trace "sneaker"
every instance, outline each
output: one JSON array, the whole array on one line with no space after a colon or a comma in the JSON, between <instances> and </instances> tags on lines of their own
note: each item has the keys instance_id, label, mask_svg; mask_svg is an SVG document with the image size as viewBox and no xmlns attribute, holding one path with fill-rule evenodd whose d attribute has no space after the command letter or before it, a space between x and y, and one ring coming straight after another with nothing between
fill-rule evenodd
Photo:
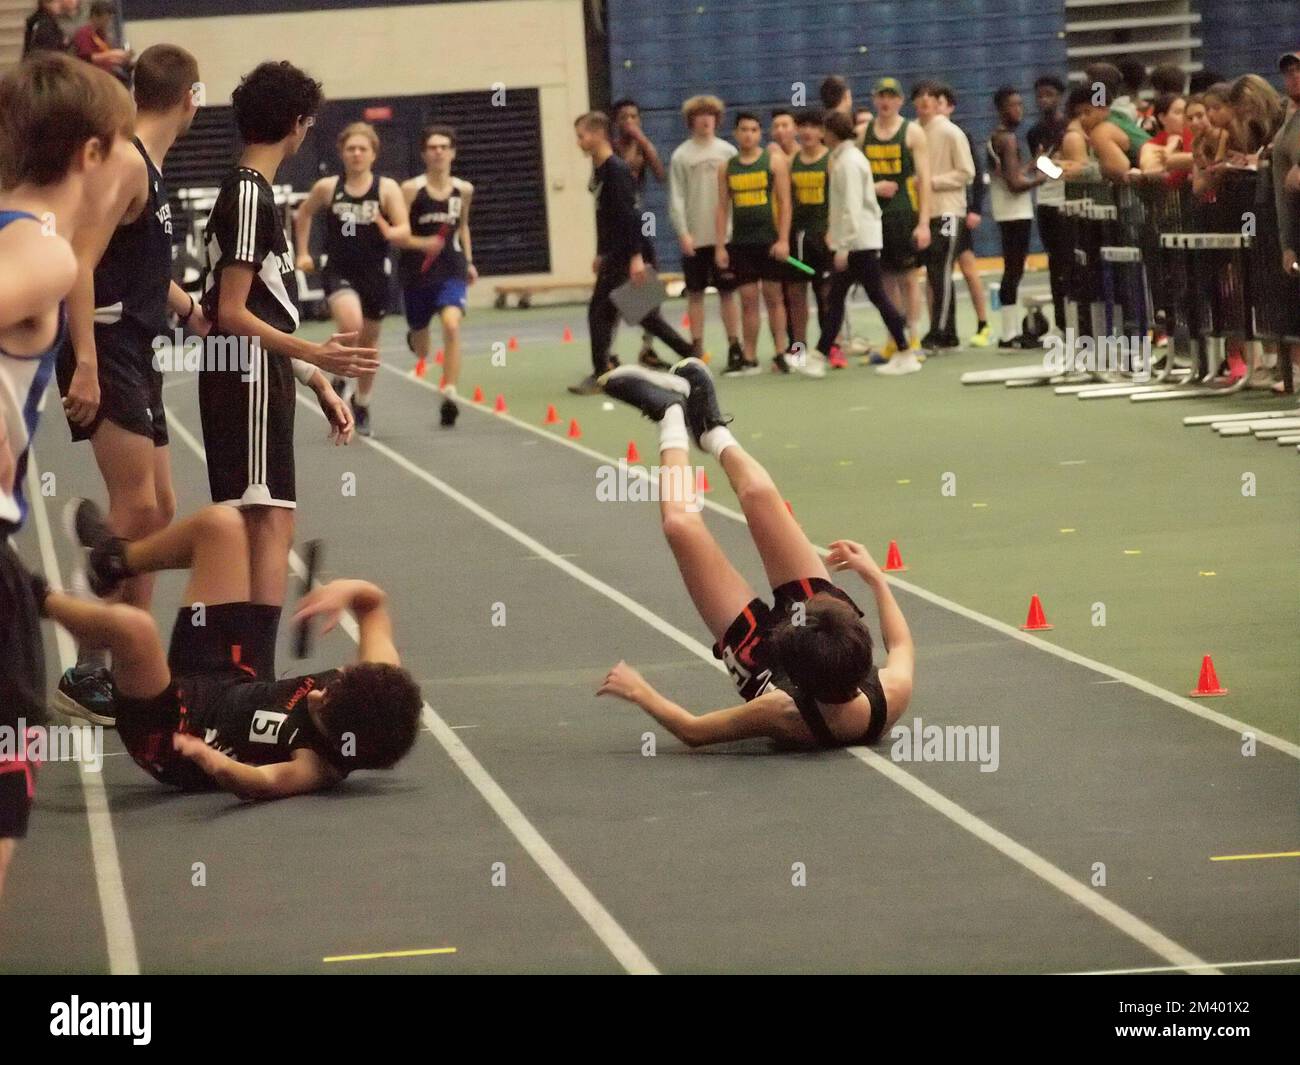
<instances>
[{"instance_id":1,"label":"sneaker","mask_svg":"<svg viewBox=\"0 0 1300 1065\"><path fill-rule=\"evenodd\" d=\"M52 708L66 715L84 720L96 725L111 727L115 726L115 691L110 671L101 667L85 673L79 673L76 666L62 674L50 704Z\"/></svg>"},{"instance_id":2,"label":"sneaker","mask_svg":"<svg viewBox=\"0 0 1300 1065\"><path fill-rule=\"evenodd\" d=\"M985 348L989 346L992 340L990 326L986 323L978 329L976 333L969 338L968 343L974 347Z\"/></svg>"},{"instance_id":3,"label":"sneaker","mask_svg":"<svg viewBox=\"0 0 1300 1065\"><path fill-rule=\"evenodd\" d=\"M933 336L930 343L923 345L930 350L953 350L961 347L961 343L958 337L954 334L946 334L938 333Z\"/></svg>"},{"instance_id":4,"label":"sneaker","mask_svg":"<svg viewBox=\"0 0 1300 1065\"><path fill-rule=\"evenodd\" d=\"M690 391L685 404L685 414L688 428L697 446L701 446L701 437L711 429L729 424L731 419L721 413L711 375L706 366L698 359L688 358L675 365L671 371L673 375L683 378L688 383Z\"/></svg>"},{"instance_id":5,"label":"sneaker","mask_svg":"<svg viewBox=\"0 0 1300 1065\"><path fill-rule=\"evenodd\" d=\"M775 355L772 361L772 371L784 374L788 374L792 372L792 368L789 359L794 356L792 352L788 351Z\"/></svg>"},{"instance_id":6,"label":"sneaker","mask_svg":"<svg viewBox=\"0 0 1300 1065\"><path fill-rule=\"evenodd\" d=\"M728 352L728 357L726 367L722 372L724 376L738 376L743 375L746 365L743 353L739 347L733 345Z\"/></svg>"},{"instance_id":7,"label":"sneaker","mask_svg":"<svg viewBox=\"0 0 1300 1065\"><path fill-rule=\"evenodd\" d=\"M82 557L82 565L77 567L73 576L75 585L84 581L86 590L95 597L103 598L109 595L130 575L125 562L125 541L112 535L99 507L88 499L74 498L69 501L63 516L65 533Z\"/></svg>"},{"instance_id":8,"label":"sneaker","mask_svg":"<svg viewBox=\"0 0 1300 1065\"><path fill-rule=\"evenodd\" d=\"M850 352L856 355L867 355L872 351L872 346L865 338L855 337L849 341L849 348Z\"/></svg>"},{"instance_id":9,"label":"sneaker","mask_svg":"<svg viewBox=\"0 0 1300 1065\"><path fill-rule=\"evenodd\" d=\"M939 341L940 334L936 333L933 329L923 336L918 343L913 337L911 346L915 347L919 346L931 349L940 346Z\"/></svg>"},{"instance_id":10,"label":"sneaker","mask_svg":"<svg viewBox=\"0 0 1300 1065\"><path fill-rule=\"evenodd\" d=\"M878 374L895 376L909 374L921 371L922 367L921 362L916 353L911 350L901 353L884 365L876 368Z\"/></svg>"},{"instance_id":11,"label":"sneaker","mask_svg":"<svg viewBox=\"0 0 1300 1065\"><path fill-rule=\"evenodd\" d=\"M842 349L837 345L831 347L829 356L827 360L828 364L831 369L843 369L848 367L848 361Z\"/></svg>"},{"instance_id":12,"label":"sneaker","mask_svg":"<svg viewBox=\"0 0 1300 1065\"><path fill-rule=\"evenodd\" d=\"M794 367L797 373L815 379L825 378L827 372L828 362L827 358L816 351L811 351L802 354Z\"/></svg>"},{"instance_id":13,"label":"sneaker","mask_svg":"<svg viewBox=\"0 0 1300 1065\"><path fill-rule=\"evenodd\" d=\"M1000 338L997 345L1000 349L1009 350L1020 350L1021 348L1019 341L1022 339L1018 336L1013 338Z\"/></svg>"},{"instance_id":14,"label":"sneaker","mask_svg":"<svg viewBox=\"0 0 1300 1065\"><path fill-rule=\"evenodd\" d=\"M643 366L653 369L662 370L666 370L670 368L670 364L660 358L657 354L651 347L647 346L642 349L638 356L638 363Z\"/></svg>"},{"instance_id":15,"label":"sneaker","mask_svg":"<svg viewBox=\"0 0 1300 1065\"><path fill-rule=\"evenodd\" d=\"M590 374L575 385L570 385L567 390L572 394L584 396L600 394L602 390L600 381L595 374Z\"/></svg>"},{"instance_id":16,"label":"sneaker","mask_svg":"<svg viewBox=\"0 0 1300 1065\"><path fill-rule=\"evenodd\" d=\"M602 376L600 382L606 394L637 408L650 420L658 422L670 406L684 404L691 391L690 381L683 375L662 372L637 365L629 365L615 368Z\"/></svg>"},{"instance_id":17,"label":"sneaker","mask_svg":"<svg viewBox=\"0 0 1300 1065\"><path fill-rule=\"evenodd\" d=\"M359 406L354 399L350 403L357 431L360 436L368 438L372 435L370 424L370 412L368 406Z\"/></svg>"},{"instance_id":18,"label":"sneaker","mask_svg":"<svg viewBox=\"0 0 1300 1065\"><path fill-rule=\"evenodd\" d=\"M440 407L440 423L442 427L447 428L454 427L459 414L459 406L449 397L445 397Z\"/></svg>"}]
</instances>

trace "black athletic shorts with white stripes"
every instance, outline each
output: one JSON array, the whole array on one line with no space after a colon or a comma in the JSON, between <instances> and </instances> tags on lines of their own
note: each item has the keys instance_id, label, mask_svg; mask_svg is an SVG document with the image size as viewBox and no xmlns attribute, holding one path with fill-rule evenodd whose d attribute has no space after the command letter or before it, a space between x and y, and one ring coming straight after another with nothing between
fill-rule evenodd
<instances>
[{"instance_id":1,"label":"black athletic shorts with white stripes","mask_svg":"<svg viewBox=\"0 0 1300 1065\"><path fill-rule=\"evenodd\" d=\"M199 375L200 412L212 502L232 506L270 506L291 509L296 508L294 434L296 384L290 359L258 350L247 362L247 371L235 362L224 369L206 365Z\"/></svg>"}]
</instances>

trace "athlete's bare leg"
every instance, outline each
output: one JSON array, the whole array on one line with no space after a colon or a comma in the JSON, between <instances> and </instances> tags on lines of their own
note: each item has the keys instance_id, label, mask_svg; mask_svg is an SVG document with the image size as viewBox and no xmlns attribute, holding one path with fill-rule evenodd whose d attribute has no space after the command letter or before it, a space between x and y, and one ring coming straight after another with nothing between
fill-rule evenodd
<instances>
[{"instance_id":1,"label":"athlete's bare leg","mask_svg":"<svg viewBox=\"0 0 1300 1065\"><path fill-rule=\"evenodd\" d=\"M737 443L723 450L719 460L741 504L754 542L762 560L770 585L774 588L789 581L813 577L829 578L829 574L820 556L790 512L771 477L763 466Z\"/></svg>"},{"instance_id":2,"label":"athlete's bare leg","mask_svg":"<svg viewBox=\"0 0 1300 1065\"><path fill-rule=\"evenodd\" d=\"M716 641L720 641L730 625L755 596L754 591L725 555L704 522L696 501L691 499L695 492L694 469L688 463L688 451L684 448L667 448L660 453L660 504L662 529L675 558L684 583L699 614ZM682 491L688 487L690 496Z\"/></svg>"},{"instance_id":3,"label":"athlete's bare leg","mask_svg":"<svg viewBox=\"0 0 1300 1065\"><path fill-rule=\"evenodd\" d=\"M254 506L243 508L241 512L247 525L249 549L251 584L249 601L255 604L282 607L285 598L289 566L288 556L294 540L295 515L293 510L280 507Z\"/></svg>"},{"instance_id":4,"label":"athlete's bare leg","mask_svg":"<svg viewBox=\"0 0 1300 1065\"><path fill-rule=\"evenodd\" d=\"M166 526L174 515L175 500L171 480L168 448L157 448L152 440L104 419L92 437L92 448L107 489L109 500L107 523L114 534L128 540L139 540ZM145 575L124 582L117 600L147 610L152 600L153 577ZM160 475L166 482L159 484Z\"/></svg>"},{"instance_id":5,"label":"athlete's bare leg","mask_svg":"<svg viewBox=\"0 0 1300 1065\"><path fill-rule=\"evenodd\" d=\"M449 306L442 308L440 314L444 344L444 359L443 376L446 386L454 389L458 384L461 366L461 325L463 313L459 307Z\"/></svg>"},{"instance_id":6,"label":"athlete's bare leg","mask_svg":"<svg viewBox=\"0 0 1300 1065\"><path fill-rule=\"evenodd\" d=\"M720 291L718 295L720 312L727 338L729 339L740 335L741 321L741 313L734 291L724 292Z\"/></svg>"},{"instance_id":7,"label":"athlete's bare leg","mask_svg":"<svg viewBox=\"0 0 1300 1065\"><path fill-rule=\"evenodd\" d=\"M349 334L354 333L360 335L364 322L360 298L356 292L350 289L341 289L329 297L328 304L334 323L336 332Z\"/></svg>"},{"instance_id":8,"label":"athlete's bare leg","mask_svg":"<svg viewBox=\"0 0 1300 1065\"><path fill-rule=\"evenodd\" d=\"M809 317L808 298L808 287L806 283L786 283L785 294L789 309L788 329L791 342L807 346L807 330Z\"/></svg>"},{"instance_id":9,"label":"athlete's bare leg","mask_svg":"<svg viewBox=\"0 0 1300 1065\"><path fill-rule=\"evenodd\" d=\"M739 290L742 312L743 348L746 361L753 363L757 360L757 343L761 322L759 295L759 282L751 282L740 286Z\"/></svg>"},{"instance_id":10,"label":"athlete's bare leg","mask_svg":"<svg viewBox=\"0 0 1300 1065\"><path fill-rule=\"evenodd\" d=\"M382 324L380 320L363 318L359 333L359 337L356 343L359 347L375 349L378 353ZM374 389L378 371L365 375L357 379L356 393L362 405L368 404ZM382 357L377 354L377 358Z\"/></svg>"},{"instance_id":11,"label":"athlete's bare leg","mask_svg":"<svg viewBox=\"0 0 1300 1065\"><path fill-rule=\"evenodd\" d=\"M978 322L988 322L988 306L987 297L974 253L969 249L962 252L958 259L959 266L966 283L977 317Z\"/></svg>"},{"instance_id":12,"label":"athlete's bare leg","mask_svg":"<svg viewBox=\"0 0 1300 1065\"><path fill-rule=\"evenodd\" d=\"M760 281L763 298L766 306L769 327L773 340L775 353L779 354L789 349L788 325L784 299L783 285L778 281Z\"/></svg>"}]
</instances>

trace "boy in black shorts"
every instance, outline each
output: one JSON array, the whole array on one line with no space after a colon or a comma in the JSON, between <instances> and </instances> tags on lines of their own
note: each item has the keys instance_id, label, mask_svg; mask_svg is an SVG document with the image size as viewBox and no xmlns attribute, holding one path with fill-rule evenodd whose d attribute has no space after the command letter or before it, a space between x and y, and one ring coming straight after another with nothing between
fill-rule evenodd
<instances>
[{"instance_id":1,"label":"boy in black shorts","mask_svg":"<svg viewBox=\"0 0 1300 1065\"><path fill-rule=\"evenodd\" d=\"M774 343L774 368L788 374L788 338L782 288L789 249L791 211L789 161L784 152L762 146L762 126L756 114L743 111L737 114L734 133L738 150L719 171L716 223L715 263L720 271L731 270L740 289L744 353L739 359L730 354L724 375L748 375L759 371L756 351L760 322L760 289Z\"/></svg>"},{"instance_id":2,"label":"boy in black shorts","mask_svg":"<svg viewBox=\"0 0 1300 1065\"><path fill-rule=\"evenodd\" d=\"M108 492L110 522L118 534L136 539L168 524L175 509L161 371L156 355L158 342L168 334L167 313L172 312L192 334L205 335L208 327L193 298L172 280L172 226L168 196L161 169L175 140L187 133L197 109L192 90L200 75L191 53L168 44L148 47L134 66L134 89L137 113L130 168L117 201L77 236L78 279L69 303L69 334L57 363L57 378L73 442L88 441ZM54 699L55 709L76 701L95 724L112 725L108 712L112 698L104 653L79 649L78 663L62 675ZM152 592L152 579L130 581L122 588L122 601L148 610Z\"/></svg>"},{"instance_id":3,"label":"boy in black shorts","mask_svg":"<svg viewBox=\"0 0 1300 1065\"><path fill-rule=\"evenodd\" d=\"M739 446L721 415L708 371L698 360L688 359L666 374L633 365L612 370L604 379L605 392L634 406L660 425L660 510L663 531L695 607L714 638L714 655L725 663L745 703L697 716L654 690L636 670L621 661L608 673L596 694L612 694L636 704L690 747L760 736L803 747L835 747L877 743L906 710L912 695L914 650L907 625L881 570L859 543L835 541L829 559L835 569L856 571L874 592L887 654L883 668L875 666L871 634L852 600L831 582L826 565L786 507L768 472ZM690 497L694 479L687 463L690 438L720 462L737 494L775 596L774 608L761 601L722 551Z\"/></svg>"},{"instance_id":4,"label":"boy in black shorts","mask_svg":"<svg viewBox=\"0 0 1300 1065\"><path fill-rule=\"evenodd\" d=\"M374 127L361 121L346 125L336 141L344 173L319 179L295 213L294 222L297 268L308 274L317 268L309 249L313 216L327 210L326 233L321 282L338 333L356 334L361 348L377 348L389 298L389 244L381 227L384 219L394 227L406 226L407 211L400 187L393 178L377 176L373 170L381 146ZM350 405L359 435L371 436L370 409L376 374L360 376ZM346 381L336 377L330 384L342 395Z\"/></svg>"},{"instance_id":5,"label":"boy in black shorts","mask_svg":"<svg viewBox=\"0 0 1300 1065\"><path fill-rule=\"evenodd\" d=\"M376 349L350 346L355 336L340 333L320 345L293 336L299 323L294 260L271 184L282 162L298 150L314 122L313 114L321 100L321 86L305 73L284 61L263 63L244 78L232 95L236 123L245 146L238 166L223 181L206 225L202 309L212 327L199 380L199 405L212 502L240 508L249 527L252 602L265 607L265 621L274 631L285 594L296 504L294 449L295 379L314 389L338 443L348 443L354 427L353 417L324 374L356 378L379 369Z\"/></svg>"},{"instance_id":6,"label":"boy in black shorts","mask_svg":"<svg viewBox=\"0 0 1300 1065\"><path fill-rule=\"evenodd\" d=\"M281 798L332 786L356 769L390 768L408 752L415 740L423 704L418 686L400 665L383 591L367 581L337 580L311 591L300 603L294 621L321 618L328 633L346 609L355 613L360 634L356 664L277 681L272 670L274 634L258 623L249 599L249 543L246 524L232 507L211 506L147 538L129 543L110 534L96 505L86 500L72 501L68 521L86 565L73 579L101 597L130 575L169 569L189 569L190 576L167 653L151 616L135 608L51 592L38 580L33 587L43 613L65 627L83 644L108 647L113 653L117 728L130 756L158 781L186 790L224 789L245 799Z\"/></svg>"}]
</instances>

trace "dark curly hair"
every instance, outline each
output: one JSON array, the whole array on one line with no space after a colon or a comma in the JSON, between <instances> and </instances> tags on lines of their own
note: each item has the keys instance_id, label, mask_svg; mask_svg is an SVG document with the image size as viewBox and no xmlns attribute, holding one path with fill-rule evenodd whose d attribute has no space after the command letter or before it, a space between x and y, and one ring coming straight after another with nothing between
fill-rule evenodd
<instances>
[{"instance_id":1,"label":"dark curly hair","mask_svg":"<svg viewBox=\"0 0 1300 1065\"><path fill-rule=\"evenodd\" d=\"M355 742L349 761L355 768L386 769L396 764L413 746L418 730L423 702L419 687L406 670L389 664L365 662L350 666L325 688L326 697L319 712L322 723L333 740L338 741L346 752L350 746L345 741L350 738Z\"/></svg>"},{"instance_id":2,"label":"dark curly hair","mask_svg":"<svg viewBox=\"0 0 1300 1065\"><path fill-rule=\"evenodd\" d=\"M239 132L244 143L276 143L291 133L299 119L313 115L323 99L321 83L287 61L263 62L244 77L231 96Z\"/></svg>"},{"instance_id":3,"label":"dark curly hair","mask_svg":"<svg viewBox=\"0 0 1300 1065\"><path fill-rule=\"evenodd\" d=\"M783 619L774 626L770 638L774 661L801 690L823 703L843 703L852 699L870 672L873 662L873 641L870 631L851 605L827 593L819 593L806 601L802 624L795 624L794 616Z\"/></svg>"}]
</instances>

